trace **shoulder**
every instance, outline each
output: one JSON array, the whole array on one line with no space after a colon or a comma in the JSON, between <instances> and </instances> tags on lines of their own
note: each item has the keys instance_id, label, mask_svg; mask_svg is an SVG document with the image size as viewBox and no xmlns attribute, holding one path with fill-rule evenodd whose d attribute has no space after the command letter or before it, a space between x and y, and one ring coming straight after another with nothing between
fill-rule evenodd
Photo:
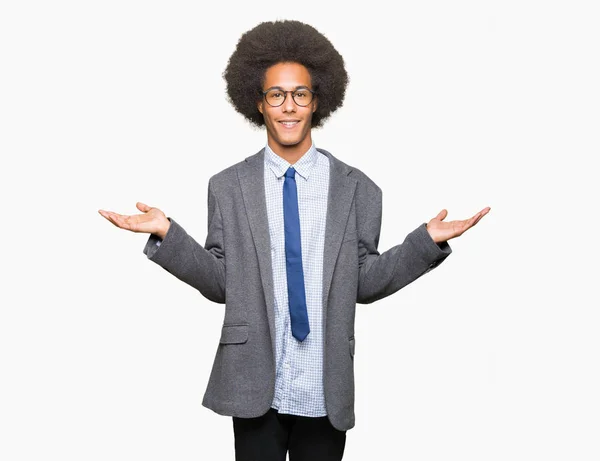
<instances>
[{"instance_id":1,"label":"shoulder","mask_svg":"<svg viewBox=\"0 0 600 461\"><path fill-rule=\"evenodd\" d=\"M359 192L365 192L369 195L381 195L381 188L364 172L360 169L341 160L333 155L327 150L318 148L319 151L330 159L330 165L336 170L346 175L356 181Z\"/></svg>"},{"instance_id":2,"label":"shoulder","mask_svg":"<svg viewBox=\"0 0 600 461\"><path fill-rule=\"evenodd\" d=\"M209 186L217 189L222 187L230 189L235 180L236 182L241 172L245 172L245 169L249 167L257 167L262 164L263 154L264 149L262 149L258 152L249 156L242 160L212 175L209 179Z\"/></svg>"}]
</instances>

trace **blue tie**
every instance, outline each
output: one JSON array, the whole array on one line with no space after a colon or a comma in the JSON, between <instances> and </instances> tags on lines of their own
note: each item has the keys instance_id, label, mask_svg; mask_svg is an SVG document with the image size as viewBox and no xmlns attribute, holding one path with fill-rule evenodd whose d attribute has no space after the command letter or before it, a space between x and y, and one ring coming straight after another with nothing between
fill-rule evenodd
<instances>
[{"instance_id":1,"label":"blue tie","mask_svg":"<svg viewBox=\"0 0 600 461\"><path fill-rule=\"evenodd\" d=\"M300 225L297 192L295 177L295 169L291 167L285 172L285 181L283 187L284 225L286 265L289 308L291 321L292 334L298 341L303 341L310 331L306 304L301 248Z\"/></svg>"}]
</instances>

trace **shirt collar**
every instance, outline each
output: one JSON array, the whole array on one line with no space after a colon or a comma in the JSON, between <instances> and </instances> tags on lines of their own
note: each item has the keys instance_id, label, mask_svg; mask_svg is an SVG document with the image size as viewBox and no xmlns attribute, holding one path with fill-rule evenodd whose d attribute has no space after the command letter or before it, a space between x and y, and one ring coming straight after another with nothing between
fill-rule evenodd
<instances>
[{"instance_id":1,"label":"shirt collar","mask_svg":"<svg viewBox=\"0 0 600 461\"><path fill-rule=\"evenodd\" d=\"M272 151L268 144L265 146L265 162L278 179L283 176L290 166L293 166L297 173L306 180L307 180L314 166L316 165L319 153L315 147L314 142L313 142L307 152L293 165Z\"/></svg>"}]
</instances>

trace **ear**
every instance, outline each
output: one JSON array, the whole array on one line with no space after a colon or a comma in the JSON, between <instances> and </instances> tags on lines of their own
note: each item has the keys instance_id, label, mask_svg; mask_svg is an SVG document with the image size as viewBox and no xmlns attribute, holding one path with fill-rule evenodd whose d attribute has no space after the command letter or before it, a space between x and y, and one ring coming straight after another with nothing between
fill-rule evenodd
<instances>
[{"instance_id":1,"label":"ear","mask_svg":"<svg viewBox=\"0 0 600 461\"><path fill-rule=\"evenodd\" d=\"M260 113L263 114L263 101L261 100L260 99L257 103L257 107Z\"/></svg>"},{"instance_id":2,"label":"ear","mask_svg":"<svg viewBox=\"0 0 600 461\"><path fill-rule=\"evenodd\" d=\"M319 97L315 96L312 102L313 107L312 112L313 113L317 110L318 102L318 98Z\"/></svg>"}]
</instances>

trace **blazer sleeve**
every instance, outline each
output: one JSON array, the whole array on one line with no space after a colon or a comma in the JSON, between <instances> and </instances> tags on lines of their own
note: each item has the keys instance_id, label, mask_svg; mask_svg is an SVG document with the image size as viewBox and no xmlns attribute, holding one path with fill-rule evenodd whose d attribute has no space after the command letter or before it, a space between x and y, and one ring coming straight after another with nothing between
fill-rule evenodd
<instances>
[{"instance_id":1,"label":"blazer sleeve","mask_svg":"<svg viewBox=\"0 0 600 461\"><path fill-rule=\"evenodd\" d=\"M212 187L212 183L209 179L208 194L208 229L206 241L204 247L195 241L173 218L168 218L171 224L162 242L158 236L151 234L143 250L148 258L184 282L196 289L206 298L217 303L225 304L225 256L222 214Z\"/></svg>"},{"instance_id":2,"label":"blazer sleeve","mask_svg":"<svg viewBox=\"0 0 600 461\"><path fill-rule=\"evenodd\" d=\"M408 234L403 242L380 254L377 250L380 234L382 215L382 191L377 185L370 190L368 204L370 211L364 224L359 227L359 239L358 243L359 259L359 274L357 298L357 303L368 304L391 295L439 265L451 254L452 250L447 242L436 243L429 234L424 223Z\"/></svg>"}]
</instances>

